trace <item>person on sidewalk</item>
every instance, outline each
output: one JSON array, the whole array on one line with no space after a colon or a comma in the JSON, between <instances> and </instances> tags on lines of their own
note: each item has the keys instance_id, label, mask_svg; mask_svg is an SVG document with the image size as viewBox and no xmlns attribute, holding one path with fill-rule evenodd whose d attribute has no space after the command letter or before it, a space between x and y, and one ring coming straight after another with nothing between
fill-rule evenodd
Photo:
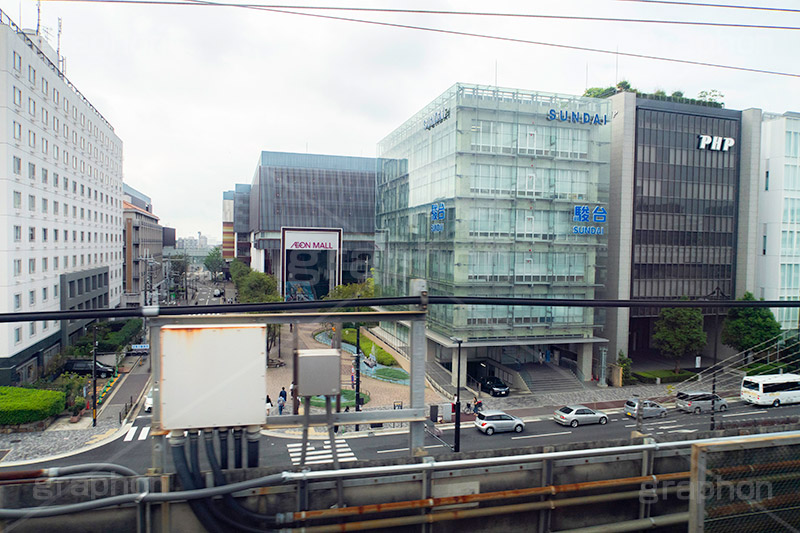
<instances>
[{"instance_id":1,"label":"person on sidewalk","mask_svg":"<svg viewBox=\"0 0 800 533\"><path fill-rule=\"evenodd\" d=\"M295 386L294 382L291 382L290 387L290 394L291 398L294 398L295 396Z\"/></svg>"},{"instance_id":2,"label":"person on sidewalk","mask_svg":"<svg viewBox=\"0 0 800 533\"><path fill-rule=\"evenodd\" d=\"M284 402L287 400L287 394L284 386L281 390L278 397L283 398Z\"/></svg>"},{"instance_id":3,"label":"person on sidewalk","mask_svg":"<svg viewBox=\"0 0 800 533\"><path fill-rule=\"evenodd\" d=\"M270 397L267 394L266 403L266 416L270 416L273 405Z\"/></svg>"},{"instance_id":4,"label":"person on sidewalk","mask_svg":"<svg viewBox=\"0 0 800 533\"><path fill-rule=\"evenodd\" d=\"M279 396L278 400L277 402L279 411L279 415L282 415L286 401L284 396Z\"/></svg>"}]
</instances>

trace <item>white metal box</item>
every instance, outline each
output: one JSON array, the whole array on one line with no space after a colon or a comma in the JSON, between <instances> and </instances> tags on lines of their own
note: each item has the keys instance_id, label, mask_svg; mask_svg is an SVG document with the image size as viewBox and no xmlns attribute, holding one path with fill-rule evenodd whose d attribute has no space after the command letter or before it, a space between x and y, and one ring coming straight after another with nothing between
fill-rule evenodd
<instances>
[{"instance_id":1,"label":"white metal box","mask_svg":"<svg viewBox=\"0 0 800 533\"><path fill-rule=\"evenodd\" d=\"M160 335L160 401L161 427L166 430L261 425L266 421L265 403L266 395L266 326L262 324L235 325L163 326Z\"/></svg>"},{"instance_id":2,"label":"white metal box","mask_svg":"<svg viewBox=\"0 0 800 533\"><path fill-rule=\"evenodd\" d=\"M336 349L317 349L313 350L298 350L298 396L314 396L318 395L329 396L339 395L341 388L341 368L340 351Z\"/></svg>"}]
</instances>

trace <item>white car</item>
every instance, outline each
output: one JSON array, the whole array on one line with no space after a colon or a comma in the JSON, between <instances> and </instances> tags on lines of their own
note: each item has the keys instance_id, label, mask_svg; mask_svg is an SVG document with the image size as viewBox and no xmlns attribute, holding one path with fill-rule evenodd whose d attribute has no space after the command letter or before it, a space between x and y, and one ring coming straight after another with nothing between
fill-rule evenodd
<instances>
[{"instance_id":1,"label":"white car","mask_svg":"<svg viewBox=\"0 0 800 533\"><path fill-rule=\"evenodd\" d=\"M144 405L144 411L148 413L152 411L153 403L153 389L151 388L148 393L145 400Z\"/></svg>"},{"instance_id":2,"label":"white car","mask_svg":"<svg viewBox=\"0 0 800 533\"><path fill-rule=\"evenodd\" d=\"M524 421L520 418L508 414L498 410L488 410L486 411L479 411L474 422L475 427L487 435L491 435L496 432L509 431L514 431L520 434L524 429Z\"/></svg>"}]
</instances>

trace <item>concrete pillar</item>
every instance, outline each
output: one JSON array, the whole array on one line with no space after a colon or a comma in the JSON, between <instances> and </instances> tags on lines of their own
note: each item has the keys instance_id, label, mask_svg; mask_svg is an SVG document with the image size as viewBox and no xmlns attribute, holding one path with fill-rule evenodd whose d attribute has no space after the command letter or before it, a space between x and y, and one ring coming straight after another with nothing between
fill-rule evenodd
<instances>
[{"instance_id":1,"label":"concrete pillar","mask_svg":"<svg viewBox=\"0 0 800 533\"><path fill-rule=\"evenodd\" d=\"M451 362L452 366L451 375L451 385L456 388L457 384L458 360L458 346L454 346L451 351ZM466 379L467 373L467 350L462 343L461 354L461 372L460 383L462 388L467 385Z\"/></svg>"},{"instance_id":2,"label":"concrete pillar","mask_svg":"<svg viewBox=\"0 0 800 533\"><path fill-rule=\"evenodd\" d=\"M578 367L583 375L584 381L591 381L592 377L592 361L593 345L588 343L579 345L578 358Z\"/></svg>"}]
</instances>

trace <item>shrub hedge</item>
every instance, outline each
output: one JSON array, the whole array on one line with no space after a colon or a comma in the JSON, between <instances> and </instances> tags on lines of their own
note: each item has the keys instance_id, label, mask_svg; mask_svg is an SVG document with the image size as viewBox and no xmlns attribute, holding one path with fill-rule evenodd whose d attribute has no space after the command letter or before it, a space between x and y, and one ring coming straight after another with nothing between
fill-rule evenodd
<instances>
[{"instance_id":1,"label":"shrub hedge","mask_svg":"<svg viewBox=\"0 0 800 533\"><path fill-rule=\"evenodd\" d=\"M378 363L385 366L395 366L397 363L393 356L378 346L373 343L365 336L361 334L360 341L360 347L362 352L368 357L372 352L373 346L375 349L375 356ZM356 333L355 329L344 329L342 332L342 341L355 346L356 342Z\"/></svg>"},{"instance_id":2,"label":"shrub hedge","mask_svg":"<svg viewBox=\"0 0 800 533\"><path fill-rule=\"evenodd\" d=\"M39 390L16 387L0 387L0 425L12 425L38 421L60 413L65 410L65 393L57 391Z\"/></svg>"},{"instance_id":3,"label":"shrub hedge","mask_svg":"<svg viewBox=\"0 0 800 533\"><path fill-rule=\"evenodd\" d=\"M776 374L781 372L781 370L785 373L790 371L789 365L779 362L773 362L771 363L754 363L740 369L743 370L750 376L770 374Z\"/></svg>"},{"instance_id":4,"label":"shrub hedge","mask_svg":"<svg viewBox=\"0 0 800 533\"><path fill-rule=\"evenodd\" d=\"M654 371L648 371L634 372L632 373L640 382L652 384L656 383L656 379L660 378L662 384L665 383L670 383L681 382L691 378L696 377L695 373L688 371L682 371L678 374L675 374L673 370L656 370Z\"/></svg>"}]
</instances>

